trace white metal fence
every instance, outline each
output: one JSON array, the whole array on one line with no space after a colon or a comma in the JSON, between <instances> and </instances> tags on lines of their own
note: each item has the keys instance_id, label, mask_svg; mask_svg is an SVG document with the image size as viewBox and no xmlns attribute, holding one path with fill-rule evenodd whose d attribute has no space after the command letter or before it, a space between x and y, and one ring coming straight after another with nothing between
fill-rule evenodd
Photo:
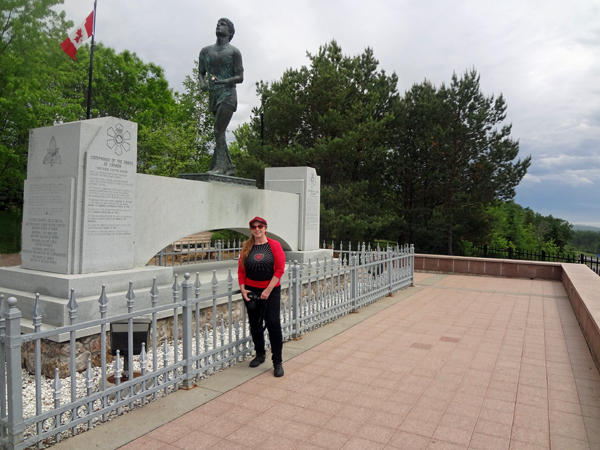
<instances>
[{"instance_id":1,"label":"white metal fence","mask_svg":"<svg viewBox=\"0 0 600 450\"><path fill-rule=\"evenodd\" d=\"M70 322L68 326L42 331L43 313L37 300L33 314L34 333L20 334L21 316L16 298L0 299L0 443L3 450L42 448L64 438L84 431L129 409L140 407L157 397L194 384L214 372L246 359L253 351L245 308L235 301L239 298L239 289L234 289L231 270L227 280L227 292L217 294L218 281L215 274L207 293L196 275L195 283L187 272L181 284L173 280L173 304L158 306L158 289L153 284L150 304L143 305L136 303L132 283L126 296L128 313L109 317L109 303L102 287L99 300L99 319L78 323L76 293L72 291L68 306ZM414 247L405 246L382 250L344 253L336 260L310 262L304 265L290 262L282 281L282 310L281 317L284 341L300 335L413 284L414 274ZM57 367L55 378L51 381L53 400L50 405L42 400L42 386L50 380L43 379L41 372L42 347L44 340L63 333L70 333L68 377L61 381ZM127 333L127 354L133 356L134 324L138 317L149 317L151 342L148 349L143 344L140 355L123 360L118 352L111 367L107 364L107 333L112 323L125 321ZM90 360L78 389L76 367L77 350L76 332L91 327L100 327L101 352L100 377L96 380ZM24 344L35 346L35 411L25 414L23 404L22 348ZM173 313L173 335L180 338L158 343L157 316L166 311ZM212 313L210 320L201 327L201 309L207 307ZM226 299L226 312L218 314L217 303ZM123 371L133 375L137 368L140 373L124 381ZM69 391L65 396L63 384L71 383ZM106 382L112 371L113 386Z\"/></svg>"}]
</instances>

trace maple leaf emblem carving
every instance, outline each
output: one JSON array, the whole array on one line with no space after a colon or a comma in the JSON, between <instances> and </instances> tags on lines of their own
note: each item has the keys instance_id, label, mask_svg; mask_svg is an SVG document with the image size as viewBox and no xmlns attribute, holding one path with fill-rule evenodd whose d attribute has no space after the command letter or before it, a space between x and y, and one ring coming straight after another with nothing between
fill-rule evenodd
<instances>
[{"instance_id":1,"label":"maple leaf emblem carving","mask_svg":"<svg viewBox=\"0 0 600 450\"><path fill-rule=\"evenodd\" d=\"M75 38L75 42L79 43L81 40L83 36L82 37L82 32L81 28L77 30Z\"/></svg>"}]
</instances>

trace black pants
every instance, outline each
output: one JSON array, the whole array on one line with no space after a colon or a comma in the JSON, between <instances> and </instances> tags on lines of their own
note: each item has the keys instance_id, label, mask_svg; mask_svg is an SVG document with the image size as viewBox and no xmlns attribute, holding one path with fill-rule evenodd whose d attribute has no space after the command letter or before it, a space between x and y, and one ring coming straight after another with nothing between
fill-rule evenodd
<instances>
[{"instance_id":1,"label":"black pants","mask_svg":"<svg viewBox=\"0 0 600 450\"><path fill-rule=\"evenodd\" d=\"M280 319L281 291L281 287L277 286L272 291L267 300L261 300L257 301L265 304L258 305L266 309L264 316L267 330L268 330L271 347L273 363L282 363L282 351L283 341L281 324ZM248 314L251 335L253 340L257 356L266 355L264 331L261 326L261 308L248 308L249 302L245 302ZM250 286L245 287L252 292L262 293L263 289Z\"/></svg>"}]
</instances>

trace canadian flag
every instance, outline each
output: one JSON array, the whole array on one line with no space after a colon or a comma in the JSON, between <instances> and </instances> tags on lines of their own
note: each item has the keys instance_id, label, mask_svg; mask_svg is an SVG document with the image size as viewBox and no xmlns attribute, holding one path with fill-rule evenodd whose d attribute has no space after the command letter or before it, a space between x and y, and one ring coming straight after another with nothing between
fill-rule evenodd
<instances>
[{"instance_id":1,"label":"canadian flag","mask_svg":"<svg viewBox=\"0 0 600 450\"><path fill-rule=\"evenodd\" d=\"M82 46L84 41L91 37L93 32L94 15L94 11L92 11L83 23L72 31L69 35L61 44L61 46L65 53L75 60L77 50Z\"/></svg>"}]
</instances>

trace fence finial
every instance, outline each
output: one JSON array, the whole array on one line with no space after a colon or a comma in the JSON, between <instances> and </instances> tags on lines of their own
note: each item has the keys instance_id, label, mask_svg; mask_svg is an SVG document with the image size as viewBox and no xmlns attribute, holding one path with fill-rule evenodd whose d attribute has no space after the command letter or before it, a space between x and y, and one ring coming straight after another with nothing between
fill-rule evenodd
<instances>
[{"instance_id":1,"label":"fence finial","mask_svg":"<svg viewBox=\"0 0 600 450\"><path fill-rule=\"evenodd\" d=\"M139 358L140 366L141 369L144 373L147 369L148 363L148 360L145 347L145 342L142 342L142 346Z\"/></svg>"},{"instance_id":2,"label":"fence finial","mask_svg":"<svg viewBox=\"0 0 600 450\"><path fill-rule=\"evenodd\" d=\"M174 303L176 303L178 299L179 296L180 286L178 283L178 276L176 273L174 276L174 282L172 286L173 296Z\"/></svg>"},{"instance_id":3,"label":"fence finial","mask_svg":"<svg viewBox=\"0 0 600 450\"><path fill-rule=\"evenodd\" d=\"M150 291L151 296L157 296L159 292L158 288L156 284L156 277L153 277L153 283L152 287Z\"/></svg>"},{"instance_id":4,"label":"fence finial","mask_svg":"<svg viewBox=\"0 0 600 450\"><path fill-rule=\"evenodd\" d=\"M40 294L36 292L35 296L36 298L32 314L34 319L41 319L43 314L43 311L39 303L40 298Z\"/></svg>"},{"instance_id":5,"label":"fence finial","mask_svg":"<svg viewBox=\"0 0 600 450\"><path fill-rule=\"evenodd\" d=\"M108 299L105 292L106 286L107 285L103 284L101 294L99 298L98 302L100 305L100 312L106 312L106 306L108 303Z\"/></svg>"},{"instance_id":6,"label":"fence finial","mask_svg":"<svg viewBox=\"0 0 600 450\"><path fill-rule=\"evenodd\" d=\"M198 296L199 295L202 285L199 276L199 272L196 272L196 279L194 284L195 292Z\"/></svg>"},{"instance_id":7,"label":"fence finial","mask_svg":"<svg viewBox=\"0 0 600 450\"><path fill-rule=\"evenodd\" d=\"M72 325L77 316L77 311L78 305L76 301L75 294L75 289L71 287L70 292L71 290L70 299L67 305L69 309L69 318L71 322Z\"/></svg>"}]
</instances>

